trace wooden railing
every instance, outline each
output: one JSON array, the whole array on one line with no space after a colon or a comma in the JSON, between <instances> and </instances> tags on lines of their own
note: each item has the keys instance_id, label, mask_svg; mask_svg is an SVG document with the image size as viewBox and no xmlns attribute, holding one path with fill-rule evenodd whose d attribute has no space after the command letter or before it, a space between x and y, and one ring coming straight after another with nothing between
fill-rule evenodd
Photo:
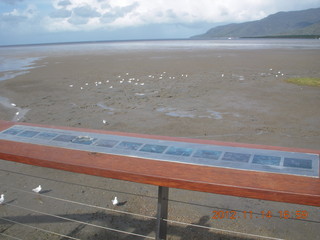
<instances>
[{"instance_id":1,"label":"wooden railing","mask_svg":"<svg viewBox=\"0 0 320 240\"><path fill-rule=\"evenodd\" d=\"M168 188L175 188L234 196L315 206L320 206L320 177L309 177L286 174L253 171L187 164L157 160L152 160L136 157L125 156L89 151L84 151L54 146L48 146L2 139L0 143L0 159L38 166L91 175L159 186L157 225L157 239L166 239L166 222L167 210ZM206 140L190 139L136 134L74 128L50 126L0 121L0 132L16 125L20 125L65 130L69 130L89 133L108 134L131 137L193 143L220 146L244 147L248 148L294 152L320 154L320 150L297 149L256 145L249 144L229 143Z\"/></svg>"}]
</instances>

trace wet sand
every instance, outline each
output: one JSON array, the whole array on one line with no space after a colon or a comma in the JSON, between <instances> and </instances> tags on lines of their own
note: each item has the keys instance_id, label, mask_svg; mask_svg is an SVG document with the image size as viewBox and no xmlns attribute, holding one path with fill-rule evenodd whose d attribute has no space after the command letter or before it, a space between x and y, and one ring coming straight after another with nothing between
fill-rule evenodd
<instances>
[{"instance_id":1,"label":"wet sand","mask_svg":"<svg viewBox=\"0 0 320 240\"><path fill-rule=\"evenodd\" d=\"M286 83L284 79L291 77L319 77L320 51L303 49L287 50L240 50L152 51L105 54L92 54L63 56L51 55L37 63L43 67L32 69L30 73L0 82L0 96L6 98L0 105L0 119L37 123L169 136L176 136L300 148L320 149L320 88L303 86ZM311 218L319 220L319 208L239 198L171 189L170 198L175 200L169 209L169 216L176 220L203 224L208 226L269 236L284 237L290 239L313 238L317 236L316 223L292 222L274 218L270 221L210 221L212 208L204 208L200 205L216 206L224 208L252 210L258 212L262 210L310 210ZM114 192L104 192L99 189L86 189L86 195L79 195L84 186L76 186L71 191L68 185L52 182L47 179L62 179L66 182L71 182L114 190L123 199L127 200L127 204L118 209L154 215L156 199L132 195L127 196L124 192L152 196L156 196L156 187L86 176L82 176L65 172L8 163L1 161L1 168L13 171L25 171L32 175L44 177L41 181L53 191L48 193L79 200L85 197L88 203L104 206L107 200L109 208ZM169 239L211 239L215 238L228 239L226 234L219 235L186 227L173 227L169 231L170 235ZM80 219L92 222L106 221L124 227L126 222L135 222L135 219L124 219L120 217L99 215L99 211L86 215L86 209L76 209ZM75 236L89 239L106 239L82 226L58 227L50 222L48 226L55 227L69 235L73 232ZM12 172L6 174L7 181L16 182L16 187L25 188L39 184L26 176L20 176ZM153 225L148 221L140 222L139 230L149 235ZM21 119L14 119L19 107L20 111L30 109ZM46 207L57 215L60 211L59 207ZM197 206L184 205L184 201L196 202ZM97 194L97 198L90 198L88 192ZM230 239L248 239L244 238L231 236ZM65 210L72 215L72 210ZM15 108L10 103L16 104Z\"/></svg>"},{"instance_id":2,"label":"wet sand","mask_svg":"<svg viewBox=\"0 0 320 240\"><path fill-rule=\"evenodd\" d=\"M222 51L214 50L205 51L187 52L139 52L126 54L61 56L48 57L37 64L46 66L30 70L30 73L8 80L0 82L0 96L7 98L22 109L30 109L20 121L129 132L219 140L302 148L320 149L320 110L318 106L320 99L319 88L293 85L283 81L287 77L319 77L318 63L320 59L319 50L226 50ZM6 109L0 105L0 119L12 120L16 111Z\"/></svg>"}]
</instances>

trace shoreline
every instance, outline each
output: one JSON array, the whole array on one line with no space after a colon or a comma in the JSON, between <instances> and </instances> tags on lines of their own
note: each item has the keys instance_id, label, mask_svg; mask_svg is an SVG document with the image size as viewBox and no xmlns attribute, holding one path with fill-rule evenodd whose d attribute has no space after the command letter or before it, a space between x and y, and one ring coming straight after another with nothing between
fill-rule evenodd
<instances>
[{"instance_id":1,"label":"shoreline","mask_svg":"<svg viewBox=\"0 0 320 240\"><path fill-rule=\"evenodd\" d=\"M0 82L8 80L13 79L18 76L28 74L32 69L37 68L43 67L46 65L38 65L37 63L46 58L44 57L30 57L32 56L26 57L28 56L12 57L12 56L7 58L3 56L0 60L3 67L0 68Z\"/></svg>"},{"instance_id":2,"label":"shoreline","mask_svg":"<svg viewBox=\"0 0 320 240\"><path fill-rule=\"evenodd\" d=\"M20 121L20 120L24 119L24 118L30 109L26 108L21 108L16 106L16 104L12 102L7 98L0 96L0 105L8 109L14 109L16 110L14 116L11 120L11 121L16 122Z\"/></svg>"}]
</instances>

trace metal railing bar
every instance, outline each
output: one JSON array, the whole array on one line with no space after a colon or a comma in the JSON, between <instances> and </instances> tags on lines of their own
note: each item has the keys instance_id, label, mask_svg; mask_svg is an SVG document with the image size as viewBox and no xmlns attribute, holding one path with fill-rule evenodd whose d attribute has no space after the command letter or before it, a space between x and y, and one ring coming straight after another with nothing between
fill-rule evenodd
<instances>
[{"instance_id":1,"label":"metal railing bar","mask_svg":"<svg viewBox=\"0 0 320 240\"><path fill-rule=\"evenodd\" d=\"M55 182L62 183L66 184L73 185L77 186L90 188L98 190L107 191L123 194L127 194L142 197L151 198L157 200L157 196L150 196L139 194L131 193L120 191L109 189L102 188L98 187L92 186L76 183L63 181L61 180L57 180L39 176L34 176L34 175L17 172L10 170L8 170L0 169L0 171L14 173L12 174L16 174L30 177L42 179ZM71 173L70 171L69 173ZM2 177L1 175L0 177ZM5 177L4 175L3 177Z\"/></svg>"},{"instance_id":2,"label":"metal railing bar","mask_svg":"<svg viewBox=\"0 0 320 240\"><path fill-rule=\"evenodd\" d=\"M41 196L67 202L95 208L113 212L126 214L144 218L155 219L156 219L156 217L127 212L124 211L107 208L102 207L83 203L75 201L64 199L54 197L45 195L41 195ZM75 185L79 186L92 188L94 189L113 192L122 193L151 198L156 198L139 194L134 194L122 192L100 188L85 185L74 183L70 183L58 180L50 179L31 175L12 171L7 171L9 172L17 174L39 178L47 180L59 182L67 184ZM202 204L194 203L190 203L178 200L170 199L168 200L172 202L184 204L194 206L204 207L212 209L219 209L228 211L230 210L238 212L243 212L243 210L236 209L224 208L216 206L211 206ZM314 223L320 223L320 221L304 219L293 218L289 218L286 220L297 221L307 222ZM36 193L31 192L20 189L10 186L3 186L8 189L10 188L27 193L33 194L36 195ZM257 212L252 212L253 216L254 215L260 216L262 214ZM0 171L5 171L7 170L0 169Z\"/></svg>"},{"instance_id":3,"label":"metal railing bar","mask_svg":"<svg viewBox=\"0 0 320 240\"><path fill-rule=\"evenodd\" d=\"M0 235L4 236L8 238L19 240L23 240L23 239L15 237L2 233L0 233Z\"/></svg>"},{"instance_id":4,"label":"metal railing bar","mask_svg":"<svg viewBox=\"0 0 320 240\"><path fill-rule=\"evenodd\" d=\"M7 203L3 204L6 205L17 208L32 212L40 214L47 216L53 217L68 221L86 225L89 226L98 228L111 231L120 233L128 235L136 236L138 237L150 239L154 239L154 237L151 237L143 235L125 231L112 228L110 228L94 224L77 220L64 217L56 215L43 212L35 210L28 208L23 207L16 205Z\"/></svg>"},{"instance_id":5,"label":"metal railing bar","mask_svg":"<svg viewBox=\"0 0 320 240\"><path fill-rule=\"evenodd\" d=\"M61 234L54 232L44 229L32 226L32 225L25 224L15 221L1 217L0 218L1 219L5 221L20 225L31 228L37 230L41 231L55 235L62 237L71 239L75 240L79 240L81 239L71 237L66 235ZM19 240L21 239L17 238L15 239L19 239ZM9 205L8 203L7 205Z\"/></svg>"},{"instance_id":6,"label":"metal railing bar","mask_svg":"<svg viewBox=\"0 0 320 240\"><path fill-rule=\"evenodd\" d=\"M154 219L156 219L156 217L150 216L134 213L132 213L124 211L108 208L98 206L84 203L79 202L66 199L60 198L55 197L42 194L41 193L41 197L43 197L47 198L61 201L75 204L83 206L90 207L103 210L112 212L125 214L143 218ZM3 188L12 189L18 191L24 192L25 193L39 196L39 193L36 193L24 190L10 186L6 186Z\"/></svg>"},{"instance_id":7,"label":"metal railing bar","mask_svg":"<svg viewBox=\"0 0 320 240\"><path fill-rule=\"evenodd\" d=\"M210 227L194 224L190 223L186 223L173 220L165 219L162 220L169 222L167 223L174 223L182 225L184 225L201 228L211 230L218 231L216 232L230 233L240 235L253 237L257 237L265 239L276 240L285 240L281 238L277 238L264 236L259 235L251 234L240 232L229 230L221 229Z\"/></svg>"}]
</instances>

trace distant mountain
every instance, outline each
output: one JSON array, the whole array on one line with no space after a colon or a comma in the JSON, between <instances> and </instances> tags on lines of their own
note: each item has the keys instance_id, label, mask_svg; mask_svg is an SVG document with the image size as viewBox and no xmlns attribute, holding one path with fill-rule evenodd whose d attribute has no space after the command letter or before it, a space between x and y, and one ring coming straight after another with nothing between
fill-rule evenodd
<instances>
[{"instance_id":1,"label":"distant mountain","mask_svg":"<svg viewBox=\"0 0 320 240\"><path fill-rule=\"evenodd\" d=\"M275 36L279 37L294 36L306 36L304 37L313 36L320 37L320 8L319 8L305 10L286 12L278 12L260 20L242 23L235 23L216 27L211 29L204 34L191 37L193 39L209 39L218 38L241 37L268 37Z\"/></svg>"}]
</instances>

